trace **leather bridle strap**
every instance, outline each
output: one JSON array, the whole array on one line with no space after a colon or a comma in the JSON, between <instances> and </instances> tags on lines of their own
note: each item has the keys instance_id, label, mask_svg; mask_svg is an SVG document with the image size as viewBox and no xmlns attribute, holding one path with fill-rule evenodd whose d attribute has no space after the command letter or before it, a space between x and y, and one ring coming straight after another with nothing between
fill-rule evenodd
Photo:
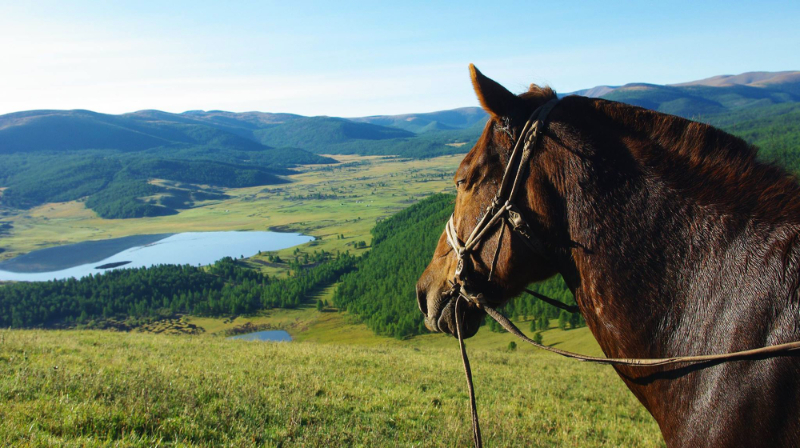
<instances>
[{"instance_id":1,"label":"leather bridle strap","mask_svg":"<svg viewBox=\"0 0 800 448\"><path fill-rule=\"evenodd\" d=\"M482 448L482 439L477 411L476 402L473 383L471 369L463 339L461 328L461 318L459 305L462 300L461 297L456 297L455 309L454 311L456 322L456 330L458 339L469 393L474 445L477 448Z\"/></svg>"},{"instance_id":2,"label":"leather bridle strap","mask_svg":"<svg viewBox=\"0 0 800 448\"><path fill-rule=\"evenodd\" d=\"M800 341L786 343L741 351L710 355L684 356L665 358L608 358L587 356L543 345L528 338L507 318L491 307L484 304L478 306L508 331L524 341L541 349L566 357L585 362L600 364L619 366L648 367L678 364L713 362L736 360L768 355L777 356L800 350Z\"/></svg>"},{"instance_id":3,"label":"leather bridle strap","mask_svg":"<svg viewBox=\"0 0 800 448\"><path fill-rule=\"evenodd\" d=\"M564 303L557 300L552 299L544 295L530 289L526 288L525 292L546 303L557 308L564 310L570 313L579 313L580 311L578 306L572 305L568 305Z\"/></svg>"}]
</instances>

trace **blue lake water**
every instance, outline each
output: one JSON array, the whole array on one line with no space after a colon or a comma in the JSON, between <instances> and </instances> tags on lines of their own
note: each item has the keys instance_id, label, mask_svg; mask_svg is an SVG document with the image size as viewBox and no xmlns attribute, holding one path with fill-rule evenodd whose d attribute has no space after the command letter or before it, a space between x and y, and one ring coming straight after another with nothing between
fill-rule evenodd
<instances>
[{"instance_id":1,"label":"blue lake water","mask_svg":"<svg viewBox=\"0 0 800 448\"><path fill-rule=\"evenodd\" d=\"M281 330L270 330L268 331L262 331L239 335L230 337L229 339L237 339L251 341L261 341L284 342L292 341L292 339L288 332Z\"/></svg>"},{"instance_id":2,"label":"blue lake water","mask_svg":"<svg viewBox=\"0 0 800 448\"><path fill-rule=\"evenodd\" d=\"M158 264L178 264L207 265L227 256L236 258L253 256L260 251L274 251L306 243L315 238L296 233L283 233L263 231L228 231L224 232L189 232L171 235L160 235L154 238L149 238L146 244L137 244L135 240L113 239L104 242L116 243L118 251L112 255L108 255L109 244L98 244L94 242L81 243L50 248L32 252L20 257L0 263L0 280L23 281L44 281L56 279L78 278L111 270L138 267L147 267ZM119 265L110 269L98 269L99 265ZM49 261L52 266L59 266L58 270L46 270ZM27 257L28 263L19 263L17 258ZM4 266L13 267L13 271L3 270ZM74 253L80 253L82 257L76 258Z\"/></svg>"}]
</instances>

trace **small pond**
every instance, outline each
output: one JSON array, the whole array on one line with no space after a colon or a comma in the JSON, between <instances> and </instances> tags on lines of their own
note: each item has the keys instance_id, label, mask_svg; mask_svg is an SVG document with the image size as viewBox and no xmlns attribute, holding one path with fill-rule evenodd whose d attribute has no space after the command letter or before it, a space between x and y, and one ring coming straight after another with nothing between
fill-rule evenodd
<instances>
[{"instance_id":1,"label":"small pond","mask_svg":"<svg viewBox=\"0 0 800 448\"><path fill-rule=\"evenodd\" d=\"M253 256L260 251L274 251L306 243L315 238L296 233L284 233L264 231L226 231L222 232L190 232L175 234L143 235L65 245L35 251L0 263L0 280L21 281L44 281L56 279L78 278L119 268L130 268L147 267L158 264L174 264L207 265L227 256L236 258Z\"/></svg>"},{"instance_id":2,"label":"small pond","mask_svg":"<svg viewBox=\"0 0 800 448\"><path fill-rule=\"evenodd\" d=\"M269 330L267 331L262 331L244 334L230 337L229 339L237 339L251 341L260 341L283 342L288 342L293 340L287 331L281 330Z\"/></svg>"}]
</instances>

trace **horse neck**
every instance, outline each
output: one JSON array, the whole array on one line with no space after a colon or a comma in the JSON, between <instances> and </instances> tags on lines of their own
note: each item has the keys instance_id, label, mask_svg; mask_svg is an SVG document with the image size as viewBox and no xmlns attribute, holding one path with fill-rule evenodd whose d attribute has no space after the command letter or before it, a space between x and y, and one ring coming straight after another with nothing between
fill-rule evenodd
<instances>
[{"instance_id":1,"label":"horse neck","mask_svg":"<svg viewBox=\"0 0 800 448\"><path fill-rule=\"evenodd\" d=\"M684 232L680 223L666 215L671 201L650 202L651 197L645 190L628 190L624 199L604 194L593 195L589 190L573 199L575 206L568 207L569 238L572 243L563 275L572 286L577 301L590 327L606 353L614 357L657 356L669 348L664 346L669 337L664 333L667 314L677 309L682 298L668 292L677 289L676 281L687 267L682 265L680 255L685 251L673 245Z\"/></svg>"},{"instance_id":2,"label":"horse neck","mask_svg":"<svg viewBox=\"0 0 800 448\"><path fill-rule=\"evenodd\" d=\"M676 353L713 350L713 331L722 332L724 328L706 328L709 335L706 339L691 339L704 347L694 347L683 335L696 332L697 321L715 313L707 308L726 306L718 297L710 301L702 289L711 290L713 281L730 281L731 259L751 256L747 248L752 239L751 217L732 214L724 208L700 204L693 198L676 191L667 180L643 173L626 136L609 132L606 126L597 126L585 135L572 136L573 144L601 147L606 152L599 156L583 157L564 151L572 160L564 164L559 176L569 180L563 183L562 192L569 240L559 262L562 274L574 293L585 319L606 354L617 357L652 357L672 355ZM741 275L760 275L752 269ZM763 234L754 237L772 238Z\"/></svg>"}]
</instances>

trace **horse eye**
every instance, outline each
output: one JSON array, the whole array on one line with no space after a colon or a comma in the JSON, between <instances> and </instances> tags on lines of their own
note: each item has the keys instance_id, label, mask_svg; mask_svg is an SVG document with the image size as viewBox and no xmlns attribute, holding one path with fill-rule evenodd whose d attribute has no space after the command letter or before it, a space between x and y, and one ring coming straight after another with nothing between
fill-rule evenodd
<instances>
[{"instance_id":1,"label":"horse eye","mask_svg":"<svg viewBox=\"0 0 800 448\"><path fill-rule=\"evenodd\" d=\"M465 183L465 179L460 179L456 181L456 186L457 188L461 186L461 185Z\"/></svg>"}]
</instances>

